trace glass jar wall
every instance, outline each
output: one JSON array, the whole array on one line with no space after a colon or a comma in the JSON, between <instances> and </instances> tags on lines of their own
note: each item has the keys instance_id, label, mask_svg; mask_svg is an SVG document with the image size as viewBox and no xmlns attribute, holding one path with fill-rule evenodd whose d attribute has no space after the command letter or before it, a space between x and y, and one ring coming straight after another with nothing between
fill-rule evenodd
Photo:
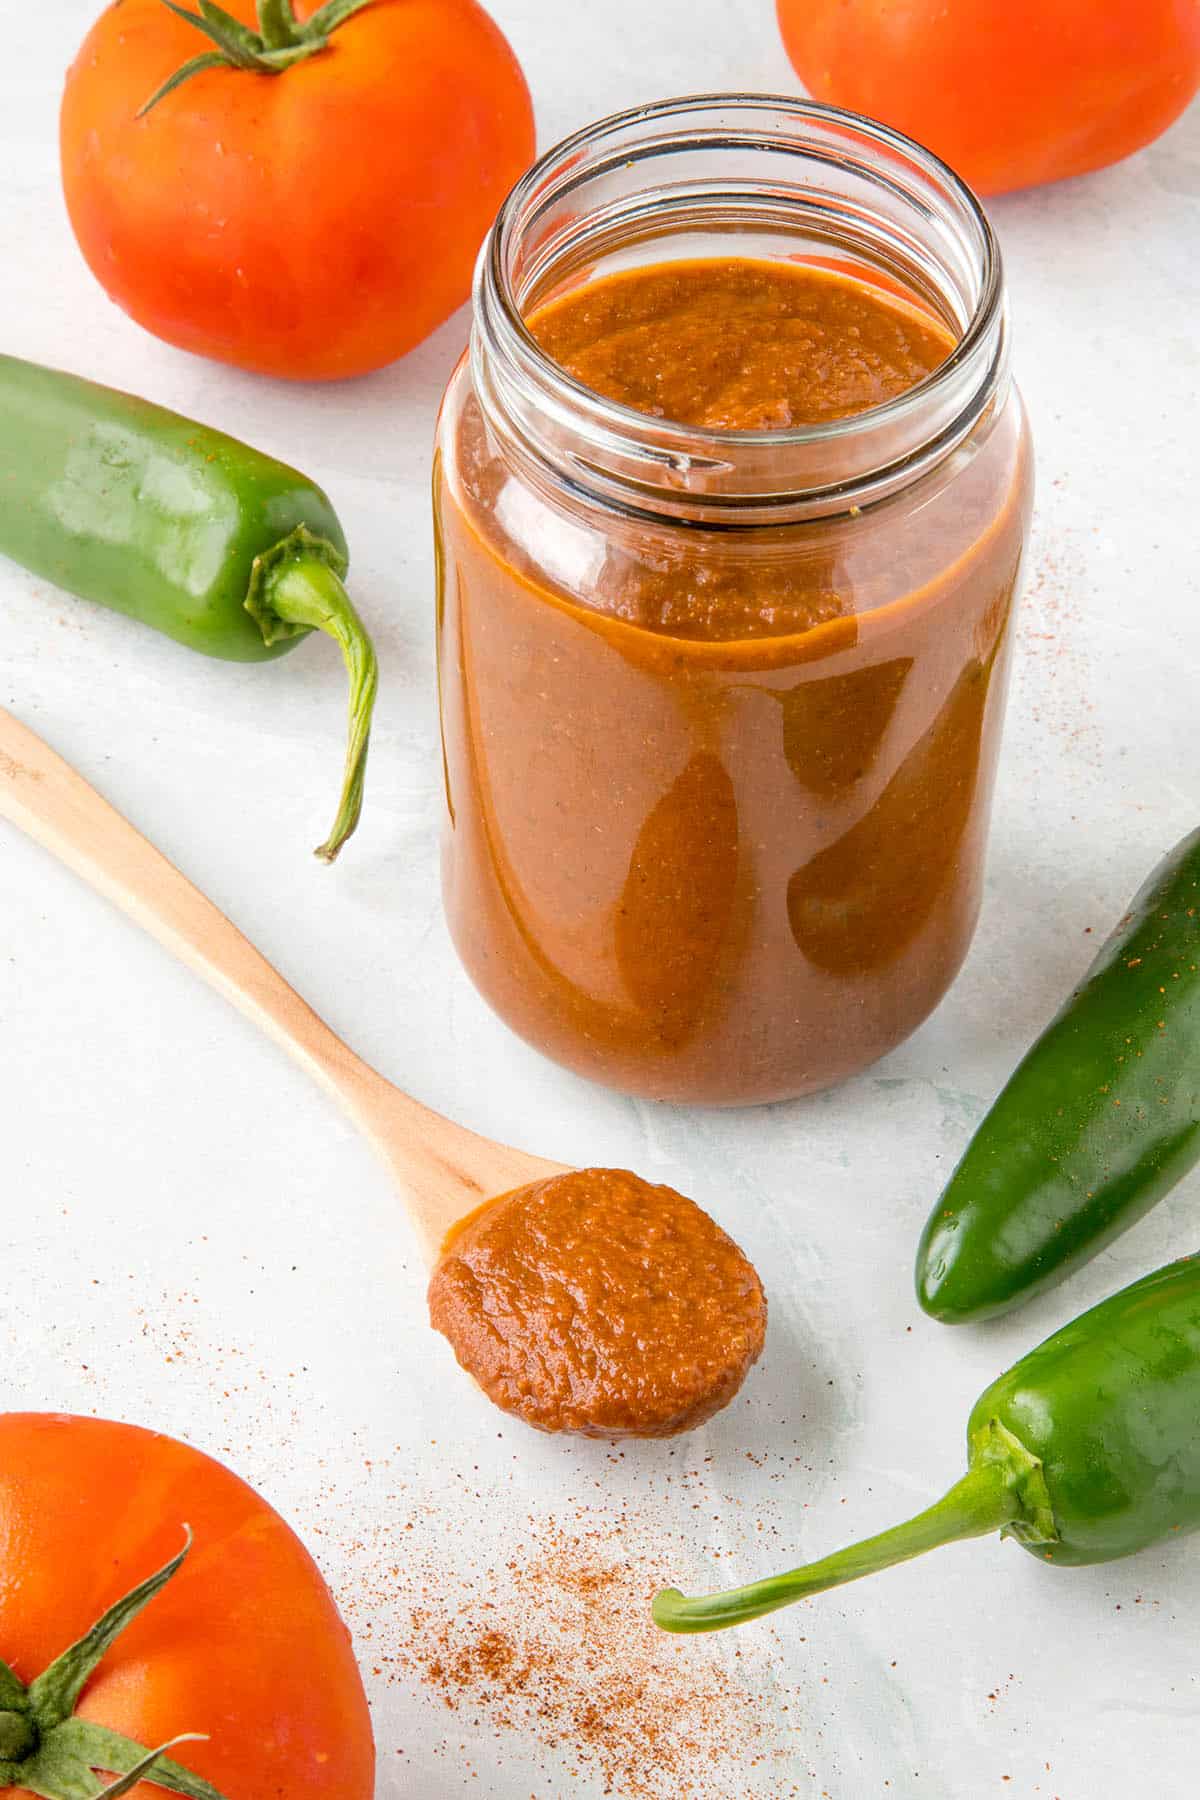
<instances>
[{"instance_id":1,"label":"glass jar wall","mask_svg":"<svg viewBox=\"0 0 1200 1800\"><path fill-rule=\"evenodd\" d=\"M1031 459L1020 402L1010 382L999 251L976 202L936 160L882 127L807 102L718 97L647 108L595 126L544 157L507 201L479 264L471 350L450 382L439 426L435 492L439 557L439 661L447 807L443 868L447 919L464 966L498 1014L539 1049L598 1081L651 1098L731 1105L793 1096L838 1081L890 1050L938 1004L963 959L974 927L1008 671L1011 618L1030 503ZM851 415L749 430L656 416L583 384L540 346L538 320L649 269L689 281L699 269L808 269L943 335L946 354L917 386Z\"/></svg>"}]
</instances>

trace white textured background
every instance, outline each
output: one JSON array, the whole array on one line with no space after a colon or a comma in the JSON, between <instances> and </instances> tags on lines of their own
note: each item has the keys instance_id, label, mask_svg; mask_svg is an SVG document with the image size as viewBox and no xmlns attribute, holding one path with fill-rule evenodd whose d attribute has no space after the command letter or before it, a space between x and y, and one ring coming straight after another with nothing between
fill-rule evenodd
<instances>
[{"instance_id":1,"label":"white textured background","mask_svg":"<svg viewBox=\"0 0 1200 1800\"><path fill-rule=\"evenodd\" d=\"M1020 376L1038 445L1039 500L983 920L965 973L932 1021L885 1063L834 1095L753 1112L712 1116L624 1101L563 1074L506 1034L458 972L439 913L428 457L437 398L467 328L461 314L400 365L361 385L309 392L216 369L147 338L104 299L75 252L58 194L55 122L62 73L96 8L87 0L39 0L0 60L0 347L135 389L253 440L310 470L334 495L354 547L354 590L375 631L385 674L364 825L334 872L312 862L340 763L344 689L336 653L315 643L270 668L215 665L0 565L0 699L68 756L220 902L349 1040L393 1078L471 1125L561 1159L630 1164L707 1202L766 1272L773 1309L767 1353L742 1402L676 1447L560 1445L506 1425L456 1372L423 1320L421 1275L385 1177L340 1117L251 1029L33 846L0 828L0 1405L102 1412L171 1430L228 1459L281 1507L315 1548L363 1647L380 1751L379 1796L520 1800L606 1791L597 1758L500 1725L485 1696L452 1712L418 1679L412 1605L462 1609L465 1632L506 1557L537 1560L560 1521L630 1567L629 1592L665 1574L699 1586L766 1573L924 1505L959 1471L967 1406L998 1369L1085 1304L1198 1241L1196 1177L1071 1285L999 1327L951 1333L921 1318L908 1275L917 1229L975 1119L1066 989L1157 856L1197 820L1200 111L1123 168L994 205L1008 264ZM1009 1544L958 1547L726 1638L644 1644L640 1613L621 1617L622 1666L651 1662L650 1695L746 1690L745 1704L696 1706L696 1750L607 1767L610 1792L731 1796L1185 1800L1200 1762L1200 1549L1184 1542L1113 1567L1051 1572ZM794 89L767 0L494 0L537 99L541 145L617 106L691 89Z\"/></svg>"}]
</instances>

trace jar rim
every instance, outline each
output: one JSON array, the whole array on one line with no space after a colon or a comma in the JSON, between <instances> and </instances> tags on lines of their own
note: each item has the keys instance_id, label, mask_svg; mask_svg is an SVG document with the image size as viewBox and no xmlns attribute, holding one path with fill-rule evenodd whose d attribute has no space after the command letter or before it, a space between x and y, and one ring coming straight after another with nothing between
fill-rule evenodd
<instances>
[{"instance_id":1,"label":"jar rim","mask_svg":"<svg viewBox=\"0 0 1200 1800\"><path fill-rule=\"evenodd\" d=\"M549 174L564 167L579 152L597 147L631 127L711 109L776 112L798 120L850 126L862 137L909 159L946 188L978 232L981 255L980 293L969 320L947 358L913 387L876 406L843 418L793 427L756 430L693 425L670 418L653 418L657 435L684 434L693 446L711 443L714 452L811 446L838 441L870 425L906 419L954 382L996 326L1004 295L1002 258L996 234L977 195L947 163L912 138L868 116L824 102L774 93L708 92L671 98L618 111L573 132L543 152L511 189L501 207L480 255L475 294L485 280L507 328L521 347L522 357L554 386L568 393L597 419L608 419L617 429L644 431L649 415L601 394L573 376L543 350L528 326L513 292L505 255L523 209Z\"/></svg>"},{"instance_id":2,"label":"jar rim","mask_svg":"<svg viewBox=\"0 0 1200 1800\"><path fill-rule=\"evenodd\" d=\"M497 438L530 473L637 517L682 519L734 530L867 507L917 480L960 446L1003 391L1008 367L1008 329L1000 248L981 204L964 182L934 154L888 126L835 106L786 95L710 93L672 98L615 113L577 131L545 152L510 191L479 254L470 355L474 391ZM523 310L560 275L604 256L690 234L725 237L730 232L847 246L865 270L890 270L954 324L955 345L932 373L894 398L843 418L786 427L749 430L693 424L641 411L585 385L542 349L526 322Z\"/></svg>"}]
</instances>

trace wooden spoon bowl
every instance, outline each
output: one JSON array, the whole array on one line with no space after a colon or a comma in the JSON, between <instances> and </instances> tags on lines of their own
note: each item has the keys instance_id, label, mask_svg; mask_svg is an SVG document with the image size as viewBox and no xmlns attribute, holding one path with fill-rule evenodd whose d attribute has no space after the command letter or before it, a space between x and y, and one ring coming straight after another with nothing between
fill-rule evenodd
<instances>
[{"instance_id":1,"label":"wooden spoon bowl","mask_svg":"<svg viewBox=\"0 0 1200 1800\"><path fill-rule=\"evenodd\" d=\"M60 859L213 986L284 1048L340 1103L389 1165L427 1266L438 1269L444 1245L460 1267L468 1250L488 1266L489 1291L472 1274L477 1316L446 1331L461 1361L499 1404L543 1427L613 1435L657 1435L696 1423L730 1398L761 1347L765 1310L757 1275L724 1233L694 1203L621 1172L574 1170L475 1134L412 1099L351 1051L236 927L177 868L35 734L0 709L0 813ZM483 1203L503 1199L508 1223L518 1216L526 1193L537 1214L536 1229L556 1217L556 1231L540 1235L539 1296L524 1296L508 1281ZM727 1309L717 1264L739 1299L742 1329L695 1360L695 1306L687 1290L689 1269L714 1329ZM689 1343L688 1404L672 1414L646 1408L649 1369L679 1357L681 1343ZM601 1334L611 1340L611 1322L635 1308L647 1313L634 1337L649 1349L621 1371L610 1353L597 1357ZM594 1309L576 1306L568 1327L553 1330L566 1282L577 1296L581 1269L593 1272ZM550 1366L576 1402L557 1414L546 1392L528 1391L529 1371ZM501 1363L526 1371L519 1381L495 1378L498 1300L502 1292L510 1326ZM596 1207L588 1175L609 1194L617 1172L631 1201L622 1214ZM574 1364L594 1371L604 1363L595 1403L581 1402ZM668 1292L661 1244L668 1212L683 1229L673 1233ZM657 1256L661 1280L647 1289L642 1275ZM695 1246L695 1268L680 1256L680 1234ZM572 1182L570 1212L564 1214L559 1180ZM671 1195L671 1205L647 1203L646 1195Z\"/></svg>"}]
</instances>

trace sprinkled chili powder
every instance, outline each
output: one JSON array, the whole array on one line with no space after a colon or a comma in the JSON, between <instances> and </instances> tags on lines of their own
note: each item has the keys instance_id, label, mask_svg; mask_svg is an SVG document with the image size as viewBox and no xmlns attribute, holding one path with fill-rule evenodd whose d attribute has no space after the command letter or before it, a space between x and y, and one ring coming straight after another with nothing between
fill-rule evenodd
<instances>
[{"instance_id":1,"label":"sprinkled chili powder","mask_svg":"<svg viewBox=\"0 0 1200 1800\"><path fill-rule=\"evenodd\" d=\"M562 1521L532 1516L512 1535L503 1562L475 1559L459 1538L450 1578L445 1525L432 1510L399 1532L401 1560L386 1572L392 1604L373 1612L363 1656L378 1677L425 1687L455 1721L441 1740L426 1738L421 1751L458 1764L467 1784L533 1758L539 1770L529 1800L558 1800L564 1792L619 1796L624 1800L729 1800L734 1793L767 1793L784 1800L813 1791L800 1783L808 1765L798 1735L802 1716L790 1717L796 1691L779 1669L777 1648L766 1633L749 1646L732 1639L681 1640L656 1631L649 1614L649 1598L668 1572L641 1555L642 1544L674 1568L682 1547L665 1541L660 1519L636 1517L618 1504L613 1508L578 1505Z\"/></svg>"},{"instance_id":2,"label":"sprinkled chili powder","mask_svg":"<svg viewBox=\"0 0 1200 1800\"><path fill-rule=\"evenodd\" d=\"M477 1582L480 1595L453 1609L419 1604L411 1609L409 1635L395 1658L399 1670L415 1673L439 1695L450 1712L467 1712L499 1734L513 1732L568 1758L568 1773L601 1777L603 1792L634 1800L657 1800L686 1795L698 1800L726 1800L737 1784L736 1768L781 1761L778 1715L754 1705L755 1695L739 1673L736 1649L730 1667L655 1632L648 1615L649 1597L659 1579L624 1556L618 1539L602 1531L550 1529L540 1560L511 1559L502 1571L488 1571ZM782 1770L781 1796L801 1793ZM497 1587L510 1591L503 1601L481 1597Z\"/></svg>"}]
</instances>

